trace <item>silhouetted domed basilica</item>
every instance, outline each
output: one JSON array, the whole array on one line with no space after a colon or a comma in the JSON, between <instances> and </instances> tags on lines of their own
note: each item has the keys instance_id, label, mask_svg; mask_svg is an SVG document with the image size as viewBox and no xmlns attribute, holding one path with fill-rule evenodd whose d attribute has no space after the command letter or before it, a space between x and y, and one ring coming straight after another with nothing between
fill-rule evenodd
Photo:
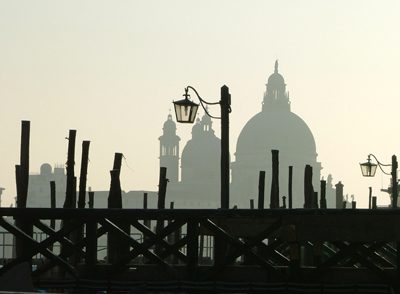
<instances>
[{"instance_id":1,"label":"silhouetted domed basilica","mask_svg":"<svg viewBox=\"0 0 400 294\"><path fill-rule=\"evenodd\" d=\"M180 139L171 140L175 135L176 128L171 116L169 115L166 123L164 124L164 134L159 138L160 142L160 165L167 168L167 177L169 180L167 187L167 201L174 201L174 208L218 208L220 200L220 149L221 143L220 139L215 136L212 126L212 120L208 115L204 115L201 120L197 118L196 122L192 128L192 138L188 141L183 149L181 157L181 173L180 182L176 176L178 172L179 153L173 152L163 152L163 150L179 150L178 143ZM169 128L166 132L165 124L172 121L174 127Z\"/></svg>"},{"instance_id":2,"label":"silhouetted domed basilica","mask_svg":"<svg viewBox=\"0 0 400 294\"><path fill-rule=\"evenodd\" d=\"M249 198L257 199L259 178L259 171L266 171L266 199L265 203L269 203L270 187L272 172L272 157L271 150L279 150L279 172L280 196L288 196L288 184L289 166L293 166L293 207L303 207L304 201L304 169L307 164L313 167L313 185L315 191L319 190L319 184L321 165L317 160L316 145L311 131L305 122L290 110L290 102L283 76L278 71L278 64L276 60L274 73L269 77L262 105L262 111L251 118L243 128L238 138L235 156L236 160L232 165L231 203L239 203L241 207L248 207Z\"/></svg>"},{"instance_id":3,"label":"silhouetted domed basilica","mask_svg":"<svg viewBox=\"0 0 400 294\"><path fill-rule=\"evenodd\" d=\"M248 121L240 133L236 146L235 161L231 165L230 207L236 205L240 208L250 208L250 199L258 200L259 171L266 171L265 190L265 208L269 208L270 188L272 169L272 157L271 150L279 150L279 169L280 205L282 205L282 196L288 196L288 182L289 166L293 166L293 208L303 207L304 201L304 175L305 165L313 166L313 185L315 191L319 190L321 164L317 161L316 144L311 131L305 122L290 110L290 102L283 76L278 71L278 63L276 60L274 73L269 77L266 90L262 103L262 110ZM220 208L220 139L215 136L211 118L206 115L196 121L192 129L192 139L188 141L182 152L181 167L181 181L177 179L179 155L179 138L175 133L176 128L169 115L167 121L164 125L164 135L160 137L160 165L167 167L167 176L170 180L167 189L167 201L174 201L177 207L194 208L198 207L209 208ZM168 134L166 130L166 123L171 124ZM172 144L174 152L165 151L170 149Z\"/></svg>"}]
</instances>

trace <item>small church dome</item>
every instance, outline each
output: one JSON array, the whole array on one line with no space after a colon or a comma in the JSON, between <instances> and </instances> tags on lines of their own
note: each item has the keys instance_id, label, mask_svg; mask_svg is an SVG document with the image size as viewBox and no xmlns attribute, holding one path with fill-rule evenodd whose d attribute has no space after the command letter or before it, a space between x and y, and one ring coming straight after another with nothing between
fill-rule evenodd
<instances>
[{"instance_id":1,"label":"small church dome","mask_svg":"<svg viewBox=\"0 0 400 294\"><path fill-rule=\"evenodd\" d=\"M220 149L221 143L219 138L215 137L207 136L202 137L204 138L194 138L188 141L184 148L182 152L182 156L181 163L183 168L189 166L191 167L208 166L212 167L217 166L218 169L220 165L220 156L221 152Z\"/></svg>"},{"instance_id":2,"label":"small church dome","mask_svg":"<svg viewBox=\"0 0 400 294\"><path fill-rule=\"evenodd\" d=\"M50 175L52 172L52 168L50 164L46 163L44 163L43 165L42 163L40 170L40 174L45 175Z\"/></svg>"},{"instance_id":3,"label":"small church dome","mask_svg":"<svg viewBox=\"0 0 400 294\"><path fill-rule=\"evenodd\" d=\"M270 76L268 79L268 84L285 84L283 76L277 72L276 72L271 75Z\"/></svg>"},{"instance_id":4,"label":"small church dome","mask_svg":"<svg viewBox=\"0 0 400 294\"><path fill-rule=\"evenodd\" d=\"M176 132L176 125L174 121L172 120L172 116L173 115L169 114L167 120L164 124L163 127L164 134L168 133L171 134L175 134Z\"/></svg>"},{"instance_id":5,"label":"small church dome","mask_svg":"<svg viewBox=\"0 0 400 294\"><path fill-rule=\"evenodd\" d=\"M278 60L276 60L275 63L274 73L270 75L270 76L268 79L268 84L274 87L275 87L278 85L285 85L284 79L282 75L278 72Z\"/></svg>"},{"instance_id":6,"label":"small church dome","mask_svg":"<svg viewBox=\"0 0 400 294\"><path fill-rule=\"evenodd\" d=\"M221 145L221 140L215 136L214 131L211 126L211 121L204 116L202 120L197 118L196 124L192 129L192 139L188 141L183 149L181 157L182 181L194 183L200 179L206 179L205 182L218 182L220 171Z\"/></svg>"}]
</instances>

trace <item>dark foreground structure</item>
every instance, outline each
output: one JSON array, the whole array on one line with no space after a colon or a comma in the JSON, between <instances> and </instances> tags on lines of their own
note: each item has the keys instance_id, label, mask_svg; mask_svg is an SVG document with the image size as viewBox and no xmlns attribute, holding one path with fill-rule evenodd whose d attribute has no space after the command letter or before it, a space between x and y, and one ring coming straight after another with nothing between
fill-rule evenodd
<instances>
[{"instance_id":1,"label":"dark foreground structure","mask_svg":"<svg viewBox=\"0 0 400 294\"><path fill-rule=\"evenodd\" d=\"M79 209L0 208L0 226L15 238L14 258L4 258L0 272L1 276L14 266L23 262L32 263L32 278L35 288L55 291L84 289L88 290L127 291L137 288L152 292L221 292L248 293L253 292L276 293L400 293L400 256L398 252L400 241L400 210L282 209L179 210L171 209ZM107 258L99 258L99 240L106 240Z\"/></svg>"}]
</instances>

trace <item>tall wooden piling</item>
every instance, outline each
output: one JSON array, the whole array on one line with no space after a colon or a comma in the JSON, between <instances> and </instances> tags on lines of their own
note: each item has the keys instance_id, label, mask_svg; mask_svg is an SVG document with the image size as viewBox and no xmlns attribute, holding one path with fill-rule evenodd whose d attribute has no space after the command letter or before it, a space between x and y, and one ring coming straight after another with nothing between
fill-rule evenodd
<instances>
[{"instance_id":1,"label":"tall wooden piling","mask_svg":"<svg viewBox=\"0 0 400 294\"><path fill-rule=\"evenodd\" d=\"M369 207L367 208L371 209L372 207L372 187L369 187Z\"/></svg>"},{"instance_id":2,"label":"tall wooden piling","mask_svg":"<svg viewBox=\"0 0 400 294\"><path fill-rule=\"evenodd\" d=\"M17 203L17 207L21 208L22 207L26 207L27 201L28 192L29 178L29 159L30 137L30 121L22 121L21 130L21 139L20 162L20 167L18 185Z\"/></svg>"},{"instance_id":3,"label":"tall wooden piling","mask_svg":"<svg viewBox=\"0 0 400 294\"><path fill-rule=\"evenodd\" d=\"M313 191L312 180L312 168L310 165L306 165L305 169L304 178L304 208L311 208L313 207L314 189Z\"/></svg>"},{"instance_id":4,"label":"tall wooden piling","mask_svg":"<svg viewBox=\"0 0 400 294\"><path fill-rule=\"evenodd\" d=\"M320 191L321 195L320 200L320 207L321 209L325 209L327 208L326 193L326 182L325 180L321 180L320 183Z\"/></svg>"},{"instance_id":5,"label":"tall wooden piling","mask_svg":"<svg viewBox=\"0 0 400 294\"><path fill-rule=\"evenodd\" d=\"M344 186L340 181L335 185L336 189L336 208L339 209L343 208L343 188Z\"/></svg>"},{"instance_id":6,"label":"tall wooden piling","mask_svg":"<svg viewBox=\"0 0 400 294\"><path fill-rule=\"evenodd\" d=\"M55 181L51 181L50 184L50 195L51 201L50 206L52 209L56 208L56 185ZM50 227L53 229L55 229L55 219L51 219L50 223Z\"/></svg>"},{"instance_id":7,"label":"tall wooden piling","mask_svg":"<svg viewBox=\"0 0 400 294\"><path fill-rule=\"evenodd\" d=\"M158 201L157 208L160 209L165 209L165 201L167 184L168 180L166 177L167 172L167 168L165 167L160 167L159 184L158 197ZM156 229L156 233L158 234L164 227L164 220L160 219L157 220ZM158 255L161 253L162 249L160 245L156 243L155 248L155 254Z\"/></svg>"},{"instance_id":8,"label":"tall wooden piling","mask_svg":"<svg viewBox=\"0 0 400 294\"><path fill-rule=\"evenodd\" d=\"M93 191L89 191L89 199L88 204L89 208L94 208L94 193Z\"/></svg>"},{"instance_id":9,"label":"tall wooden piling","mask_svg":"<svg viewBox=\"0 0 400 294\"><path fill-rule=\"evenodd\" d=\"M288 205L289 209L292 209L293 197L292 190L293 184L292 186L293 178L293 166L289 166L288 184Z\"/></svg>"},{"instance_id":10,"label":"tall wooden piling","mask_svg":"<svg viewBox=\"0 0 400 294\"><path fill-rule=\"evenodd\" d=\"M81 165L80 176L79 191L78 204L78 208L83 208L85 207L86 195L87 172L88 168L89 152L90 141L83 141L82 144L82 154Z\"/></svg>"},{"instance_id":11,"label":"tall wooden piling","mask_svg":"<svg viewBox=\"0 0 400 294\"><path fill-rule=\"evenodd\" d=\"M271 187L270 204L270 209L279 208L279 151L277 150L271 150L272 156L272 180Z\"/></svg>"},{"instance_id":12,"label":"tall wooden piling","mask_svg":"<svg viewBox=\"0 0 400 294\"><path fill-rule=\"evenodd\" d=\"M17 194L17 208L24 208L27 206L27 202L29 179L29 156L30 134L30 121L22 121L21 128L21 140L20 161L20 165L16 165L16 172ZM20 219L16 219L15 222L17 227L21 229L25 233L29 236L33 237L33 226L28 222L24 221ZM16 247L16 255L17 257L21 256L26 253L29 248L24 247L23 242L17 237L15 241ZM32 259L29 259L28 263L32 264Z\"/></svg>"},{"instance_id":13,"label":"tall wooden piling","mask_svg":"<svg viewBox=\"0 0 400 294\"><path fill-rule=\"evenodd\" d=\"M67 164L66 168L67 174L66 197L65 196L64 208L75 208L76 206L74 199L75 198L76 200L76 183L74 171L75 159L75 148L76 134L76 130L70 130L69 132L68 143L68 147Z\"/></svg>"},{"instance_id":14,"label":"tall wooden piling","mask_svg":"<svg viewBox=\"0 0 400 294\"><path fill-rule=\"evenodd\" d=\"M108 200L108 208L113 209L122 209L122 193L120 181L120 173L123 154L121 153L115 153L114 159L113 170L110 171L111 180L110 189ZM108 246L107 245L108 256L108 262L112 263L116 261L123 256L129 252L130 248L129 243L118 232L109 231L107 240ZM115 225L117 225L125 234L130 235L130 224L122 222L118 220L114 220Z\"/></svg>"},{"instance_id":15,"label":"tall wooden piling","mask_svg":"<svg viewBox=\"0 0 400 294\"><path fill-rule=\"evenodd\" d=\"M259 174L259 184L258 189L258 209L264 209L265 187L265 171L260 171Z\"/></svg>"},{"instance_id":16,"label":"tall wooden piling","mask_svg":"<svg viewBox=\"0 0 400 294\"><path fill-rule=\"evenodd\" d=\"M85 208L86 188L87 175L88 163L88 158L90 141L83 141L82 146L82 154L80 174L79 192L78 203L78 208L81 209ZM76 234L72 235L74 244L76 244L82 241L84 237L84 226L80 226L76 231ZM72 265L77 266L82 260L81 255L75 254L72 258Z\"/></svg>"}]
</instances>

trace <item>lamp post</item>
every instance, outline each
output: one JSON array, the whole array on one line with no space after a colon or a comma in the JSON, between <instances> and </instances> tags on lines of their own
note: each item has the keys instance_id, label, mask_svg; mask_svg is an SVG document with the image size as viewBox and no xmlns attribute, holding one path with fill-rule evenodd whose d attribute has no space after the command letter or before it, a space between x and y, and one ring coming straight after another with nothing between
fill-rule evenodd
<instances>
[{"instance_id":1,"label":"lamp post","mask_svg":"<svg viewBox=\"0 0 400 294\"><path fill-rule=\"evenodd\" d=\"M387 175L391 175L392 179L391 187L392 201L392 208L396 209L397 207L398 194L397 187L397 172L398 164L396 155L392 155L392 163L390 164L383 164L379 162L375 155L369 153L368 157L367 162L363 163L360 163L361 170L364 177L374 177L378 166L379 166L382 172ZM391 166L391 173L388 173L383 170L382 166ZM377 164L371 162L371 156L375 158Z\"/></svg>"},{"instance_id":2,"label":"lamp post","mask_svg":"<svg viewBox=\"0 0 400 294\"><path fill-rule=\"evenodd\" d=\"M184 100L174 101L174 105L177 121L181 123L193 123L195 119L199 104L197 104L189 100L190 96L188 93L189 89L194 91L207 115L216 119L221 119L221 209L229 209L229 190L230 174L229 151L229 114L231 111L231 97L229 93L229 88L225 85L221 87L221 98L219 102L212 103L208 102L201 98L197 91L193 87L189 86L185 88ZM221 109L221 116L217 117L211 116L204 105L204 104L211 105L219 104Z\"/></svg>"}]
</instances>

